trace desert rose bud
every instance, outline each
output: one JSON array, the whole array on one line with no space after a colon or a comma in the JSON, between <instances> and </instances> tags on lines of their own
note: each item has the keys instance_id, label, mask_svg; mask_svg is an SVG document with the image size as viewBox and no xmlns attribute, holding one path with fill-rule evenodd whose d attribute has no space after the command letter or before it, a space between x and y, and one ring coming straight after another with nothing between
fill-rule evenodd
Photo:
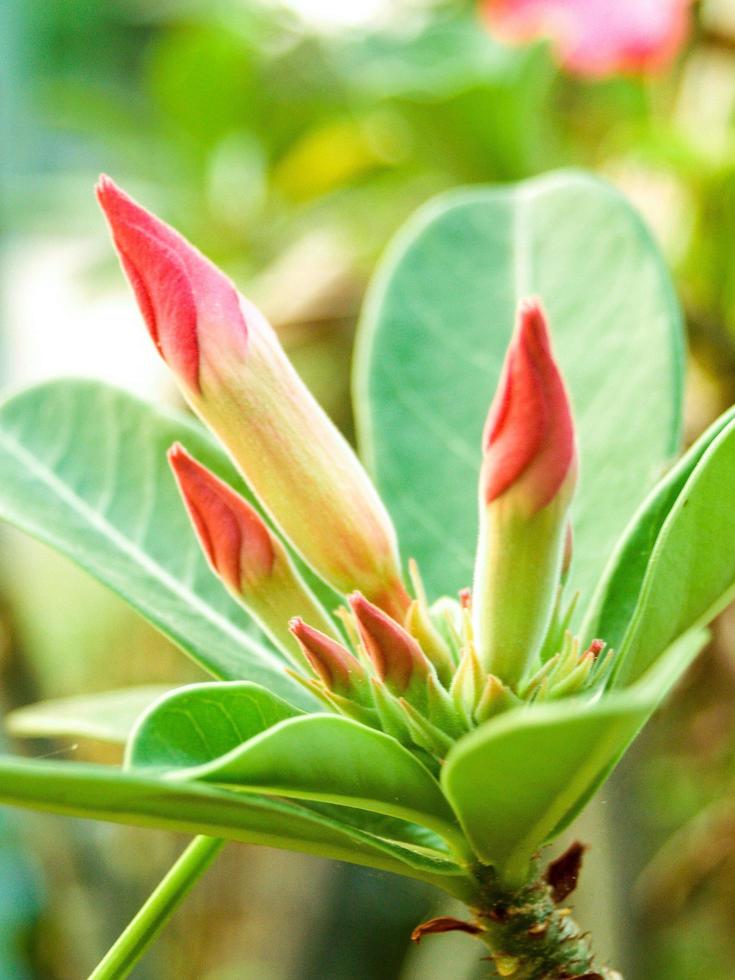
<instances>
[{"instance_id":1,"label":"desert rose bud","mask_svg":"<svg viewBox=\"0 0 735 980\"><path fill-rule=\"evenodd\" d=\"M101 178L97 195L110 225L113 239L155 345L172 370L190 405L222 441L274 522L317 573L343 593L357 588L396 618L402 619L409 599L402 585L394 530L380 499L354 453L303 384L286 357L274 333L260 312L239 294L231 281L181 236L125 195L108 177Z\"/></svg>"},{"instance_id":2,"label":"desert rose bud","mask_svg":"<svg viewBox=\"0 0 735 980\"><path fill-rule=\"evenodd\" d=\"M296 664L303 665L304 658L298 643L288 630L288 620L297 614L331 631L327 616L296 571L283 545L251 505L177 444L169 451L169 460L186 506L204 552L212 568L235 598L239 600L274 641Z\"/></svg>"},{"instance_id":3,"label":"desert rose bud","mask_svg":"<svg viewBox=\"0 0 735 980\"><path fill-rule=\"evenodd\" d=\"M538 303L528 301L520 306L517 329L509 348L500 384L488 417L483 438L484 453L479 492L480 532L474 578L472 608L478 654L486 670L514 687L529 666L534 663L550 621L561 574L569 506L576 480L576 453L574 432L568 396L552 353L545 317Z\"/></svg>"},{"instance_id":4,"label":"desert rose bud","mask_svg":"<svg viewBox=\"0 0 735 980\"><path fill-rule=\"evenodd\" d=\"M397 696L406 696L413 701L412 693L419 701L425 700L426 682L429 675L434 673L434 669L415 639L393 619L359 593L349 596L349 602L356 621L364 649L373 665L378 678Z\"/></svg>"},{"instance_id":5,"label":"desert rose bud","mask_svg":"<svg viewBox=\"0 0 735 980\"><path fill-rule=\"evenodd\" d=\"M353 699L358 702L370 705L372 701L369 692L369 682L366 671L356 658L342 645L329 636L305 623L300 617L293 617L289 624L290 632L296 639L305 657L315 674L329 691Z\"/></svg>"}]
</instances>

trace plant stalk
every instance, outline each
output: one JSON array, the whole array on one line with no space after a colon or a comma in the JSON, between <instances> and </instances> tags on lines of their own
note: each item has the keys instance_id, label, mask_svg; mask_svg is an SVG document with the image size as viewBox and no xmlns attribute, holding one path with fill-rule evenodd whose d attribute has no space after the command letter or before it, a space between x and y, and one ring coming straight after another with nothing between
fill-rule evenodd
<instances>
[{"instance_id":1,"label":"plant stalk","mask_svg":"<svg viewBox=\"0 0 735 980\"><path fill-rule=\"evenodd\" d=\"M480 902L472 908L479 931L476 936L490 949L489 960L494 968L494 975L517 980L623 980L620 974L596 963L589 938L571 918L570 910L554 900L552 889L544 878L538 877L516 891L506 890L487 869L482 881Z\"/></svg>"},{"instance_id":2,"label":"plant stalk","mask_svg":"<svg viewBox=\"0 0 735 980\"><path fill-rule=\"evenodd\" d=\"M196 881L206 870L224 845L225 840L199 835L191 842L99 964L90 975L89 980L123 980L131 971L153 940L163 928Z\"/></svg>"}]
</instances>

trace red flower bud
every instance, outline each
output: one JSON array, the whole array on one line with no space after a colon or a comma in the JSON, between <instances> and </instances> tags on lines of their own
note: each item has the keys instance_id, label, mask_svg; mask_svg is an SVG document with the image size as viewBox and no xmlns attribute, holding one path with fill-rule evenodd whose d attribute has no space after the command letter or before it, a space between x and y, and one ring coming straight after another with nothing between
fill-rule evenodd
<instances>
[{"instance_id":1,"label":"red flower bud","mask_svg":"<svg viewBox=\"0 0 735 980\"><path fill-rule=\"evenodd\" d=\"M426 679L433 669L416 640L393 619L359 593L355 593L349 597L349 602L357 623L362 642L380 680L385 681L394 693L403 694L415 678Z\"/></svg>"},{"instance_id":2,"label":"red flower bud","mask_svg":"<svg viewBox=\"0 0 735 980\"><path fill-rule=\"evenodd\" d=\"M366 687L367 677L364 669L357 659L341 644L318 630L308 625L298 616L289 621L289 629L297 640L308 662L317 676L329 690L344 695L354 695L357 688Z\"/></svg>"},{"instance_id":3,"label":"red flower bud","mask_svg":"<svg viewBox=\"0 0 735 980\"><path fill-rule=\"evenodd\" d=\"M499 387L488 417L483 441L484 455L480 481L480 531L474 577L472 611L479 658L485 669L511 686L517 684L535 658L549 626L563 571L568 510L576 479L576 447L569 399L552 353L546 321L538 302L526 302L520 306L517 330L510 345Z\"/></svg>"},{"instance_id":4,"label":"red flower bud","mask_svg":"<svg viewBox=\"0 0 735 980\"><path fill-rule=\"evenodd\" d=\"M229 486L193 458L177 443L169 452L169 459L181 493L200 542L212 568L231 592L247 609L280 647L301 665L301 650L287 629L288 619L299 613L330 630L326 615L296 571L283 545L252 506Z\"/></svg>"},{"instance_id":5,"label":"red flower bud","mask_svg":"<svg viewBox=\"0 0 735 980\"><path fill-rule=\"evenodd\" d=\"M530 514L552 501L575 468L576 455L574 430L569 401L561 375L553 357L546 320L539 304L533 300L521 304L517 330L508 351L502 377L485 426L482 483L485 502L489 504L514 486L524 494Z\"/></svg>"},{"instance_id":6,"label":"red flower bud","mask_svg":"<svg viewBox=\"0 0 735 980\"><path fill-rule=\"evenodd\" d=\"M394 529L382 502L354 453L303 384L286 357L275 334L261 313L237 292L231 281L172 229L136 204L107 178L102 178L97 192L125 268L154 341L177 378L190 405L221 440L278 528L305 560L323 578L343 593L358 588L398 619L404 615L410 601L402 583Z\"/></svg>"},{"instance_id":7,"label":"red flower bud","mask_svg":"<svg viewBox=\"0 0 735 980\"><path fill-rule=\"evenodd\" d=\"M231 333L233 342L246 347L247 329L235 287L229 279L178 233L137 204L108 177L102 175L97 186L98 200L107 218L124 269L132 286L152 338L160 354L193 391L200 391L200 330L210 322L217 321L218 329Z\"/></svg>"}]
</instances>

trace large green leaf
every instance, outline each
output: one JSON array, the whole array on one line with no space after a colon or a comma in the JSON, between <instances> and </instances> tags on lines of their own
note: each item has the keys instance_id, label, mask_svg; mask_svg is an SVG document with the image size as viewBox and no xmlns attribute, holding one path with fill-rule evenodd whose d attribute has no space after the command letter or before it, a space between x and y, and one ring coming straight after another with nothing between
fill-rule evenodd
<instances>
[{"instance_id":1,"label":"large green leaf","mask_svg":"<svg viewBox=\"0 0 735 980\"><path fill-rule=\"evenodd\" d=\"M126 741L138 717L154 703L171 690L170 686L148 685L39 702L10 712L5 719L5 725L9 733L16 737L57 737L61 736L82 737L122 744Z\"/></svg>"},{"instance_id":2,"label":"large green leaf","mask_svg":"<svg viewBox=\"0 0 735 980\"><path fill-rule=\"evenodd\" d=\"M174 782L120 771L108 766L22 760L0 756L0 804L87 818L194 833L300 851L392 871L429 882L462 899L472 895L472 885L464 872L450 860L385 840L295 803L232 792L206 784Z\"/></svg>"},{"instance_id":3,"label":"large green leaf","mask_svg":"<svg viewBox=\"0 0 735 980\"><path fill-rule=\"evenodd\" d=\"M731 420L709 445L694 469L664 523L652 552L630 627L620 648L620 667L614 672L614 682L618 687L635 681L676 638L697 626L706 624L728 603L735 593L735 421Z\"/></svg>"},{"instance_id":4,"label":"large green leaf","mask_svg":"<svg viewBox=\"0 0 735 980\"><path fill-rule=\"evenodd\" d=\"M202 781L259 792L339 804L380 813L424 825L457 846L462 846L462 837L453 814L433 776L416 757L390 736L345 717L325 715L308 715L281 722L207 764L171 773L175 779Z\"/></svg>"},{"instance_id":5,"label":"large green leaf","mask_svg":"<svg viewBox=\"0 0 735 980\"><path fill-rule=\"evenodd\" d=\"M302 713L266 689L249 682L214 682L181 687L153 705L139 721L132 733L126 756L126 764L131 767L177 768L201 765L228 753L249 739L284 720L298 716Z\"/></svg>"},{"instance_id":6,"label":"large green leaf","mask_svg":"<svg viewBox=\"0 0 735 980\"><path fill-rule=\"evenodd\" d=\"M442 785L480 859L495 866L507 881L517 883L525 877L532 854L568 824L608 774L653 711L702 646L702 634L684 637L638 685L594 703L579 698L515 709L487 723L460 740L450 752L442 772Z\"/></svg>"},{"instance_id":7,"label":"large green leaf","mask_svg":"<svg viewBox=\"0 0 735 980\"><path fill-rule=\"evenodd\" d=\"M580 633L588 641L597 636L604 638L611 648L619 650L625 634L633 618L651 555L661 529L682 490L706 451L723 430L735 417L735 407L721 416L703 435L662 481L656 486L634 517L615 550L591 603Z\"/></svg>"},{"instance_id":8,"label":"large green leaf","mask_svg":"<svg viewBox=\"0 0 735 980\"><path fill-rule=\"evenodd\" d=\"M221 679L254 679L301 706L314 707L308 695L284 673L283 662L260 640L243 610L234 602L208 568L197 543L167 465L166 449L179 439L199 459L238 488L242 485L224 453L196 425L184 418L156 410L128 394L96 382L62 380L34 387L10 399L0 409L0 515L69 557L124 598L204 668Z\"/></svg>"},{"instance_id":9,"label":"large green leaf","mask_svg":"<svg viewBox=\"0 0 735 980\"><path fill-rule=\"evenodd\" d=\"M574 508L575 554L571 585L589 596L614 545L634 511L678 445L682 378L680 316L669 278L653 242L636 213L616 191L596 179L576 173L562 173L503 188L476 188L444 195L421 210L392 246L370 293L361 327L356 376L356 399L362 448L397 524L404 554L418 559L432 592L451 593L470 582L476 536L476 487L480 462L481 432L511 333L518 299L535 293L542 299L549 315L557 355L569 384L579 436L581 472Z\"/></svg>"}]
</instances>

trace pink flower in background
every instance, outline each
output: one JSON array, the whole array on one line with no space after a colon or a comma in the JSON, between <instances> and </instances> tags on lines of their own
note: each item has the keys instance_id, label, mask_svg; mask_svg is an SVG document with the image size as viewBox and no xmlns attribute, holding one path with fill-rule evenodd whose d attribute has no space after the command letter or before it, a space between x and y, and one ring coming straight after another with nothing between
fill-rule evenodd
<instances>
[{"instance_id":1,"label":"pink flower in background","mask_svg":"<svg viewBox=\"0 0 735 980\"><path fill-rule=\"evenodd\" d=\"M501 40L521 43L545 37L549 39L561 64L574 73L597 77L619 73L643 73L661 69L670 63L687 38L691 20L691 0L484 0L483 11L492 33Z\"/></svg>"}]
</instances>

